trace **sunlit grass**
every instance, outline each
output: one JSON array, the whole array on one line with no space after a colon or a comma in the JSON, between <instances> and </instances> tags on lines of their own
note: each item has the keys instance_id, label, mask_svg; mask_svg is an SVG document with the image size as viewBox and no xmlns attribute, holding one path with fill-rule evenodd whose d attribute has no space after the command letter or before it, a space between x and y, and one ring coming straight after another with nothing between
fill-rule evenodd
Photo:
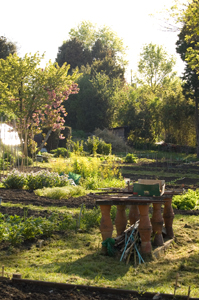
<instances>
[{"instance_id":1,"label":"sunlit grass","mask_svg":"<svg viewBox=\"0 0 199 300\"><path fill-rule=\"evenodd\" d=\"M119 288L136 290L142 292L149 291L147 292L173 293L177 274L179 274L178 287L175 295L187 295L189 285L191 288L191 297L199 297L199 286L198 288L199 272L199 226L198 217L194 216L184 216L176 215L174 219L174 230L176 241L165 254L164 256L159 259L139 265L135 268L132 261L127 265L118 258L101 255L101 235L99 229L94 229L89 233L82 233L66 232L66 234L58 237L54 236L46 240L42 248L36 247L34 244L29 250L21 251L15 249L13 253L6 251L1 251L0 256L0 263L4 264L6 273L10 275L17 272L22 274L22 278L79 284Z\"/></svg>"},{"instance_id":2,"label":"sunlit grass","mask_svg":"<svg viewBox=\"0 0 199 300\"><path fill-rule=\"evenodd\" d=\"M48 197L54 199L66 199L69 197L76 197L83 196L87 194L88 194L88 190L85 190L83 187L79 186L66 186L64 187L45 188L41 189L35 190L35 194L39 196L43 196Z\"/></svg>"}]
</instances>

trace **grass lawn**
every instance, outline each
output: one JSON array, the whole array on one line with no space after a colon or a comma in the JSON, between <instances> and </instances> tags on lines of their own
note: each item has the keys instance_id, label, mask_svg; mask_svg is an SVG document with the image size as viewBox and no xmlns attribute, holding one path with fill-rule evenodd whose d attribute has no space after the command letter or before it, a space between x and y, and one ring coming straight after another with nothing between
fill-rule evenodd
<instances>
[{"instance_id":1,"label":"grass lawn","mask_svg":"<svg viewBox=\"0 0 199 300\"><path fill-rule=\"evenodd\" d=\"M176 294L183 295L187 295L188 287L191 286L191 297L199 297L199 224L197 216L188 216L176 215L174 219L174 231L176 240L167 251L164 256L159 259L144 263L134 267L132 261L127 265L123 262L119 262L119 258L101 255L101 237L100 230L96 228L89 232L84 232L66 231L60 235L55 233L52 237L48 238L41 247L34 243L28 248L10 248L5 250L1 250L0 257L0 262L5 268L5 273L11 277L13 273L21 273L23 278L67 283L88 285L108 287L136 290L142 292L146 291L150 292L173 293L177 274L179 274L178 285ZM114 232L113 236L117 235Z\"/></svg>"}]
</instances>

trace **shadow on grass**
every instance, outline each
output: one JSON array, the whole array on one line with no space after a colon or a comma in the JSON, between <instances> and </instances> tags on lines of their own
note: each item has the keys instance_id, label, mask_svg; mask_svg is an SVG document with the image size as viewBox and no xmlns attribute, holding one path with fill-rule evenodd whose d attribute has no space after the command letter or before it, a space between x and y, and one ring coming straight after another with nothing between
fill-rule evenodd
<instances>
[{"instance_id":1,"label":"shadow on grass","mask_svg":"<svg viewBox=\"0 0 199 300\"><path fill-rule=\"evenodd\" d=\"M81 258L74 261L63 262L59 263L60 262L55 262L50 264L42 265L42 269L48 271L65 274L72 275L77 275L83 278L93 279L97 276L112 281L116 280L118 277L122 277L128 272L130 265L125 265L125 262L120 262L118 258L103 255L99 252L93 254L89 254Z\"/></svg>"}]
</instances>

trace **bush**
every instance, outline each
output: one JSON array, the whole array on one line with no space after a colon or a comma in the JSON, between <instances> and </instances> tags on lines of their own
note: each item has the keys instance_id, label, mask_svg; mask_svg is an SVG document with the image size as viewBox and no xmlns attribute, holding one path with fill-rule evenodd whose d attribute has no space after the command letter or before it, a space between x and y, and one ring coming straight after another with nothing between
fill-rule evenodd
<instances>
[{"instance_id":1,"label":"bush","mask_svg":"<svg viewBox=\"0 0 199 300\"><path fill-rule=\"evenodd\" d=\"M95 136L99 137L101 139L106 143L111 144L112 150L112 151L117 153L118 152L128 152L132 151L132 148L128 146L124 140L120 137L115 134L109 130L107 129L102 130L98 129L97 128L94 132Z\"/></svg>"},{"instance_id":2,"label":"bush","mask_svg":"<svg viewBox=\"0 0 199 300\"><path fill-rule=\"evenodd\" d=\"M22 158L24 157L19 156L17 159L17 165L22 165L22 161L23 161L23 165L26 166L32 165L33 163L33 162L32 158L28 157Z\"/></svg>"},{"instance_id":3,"label":"bush","mask_svg":"<svg viewBox=\"0 0 199 300\"><path fill-rule=\"evenodd\" d=\"M90 137L89 136L85 144L89 153L92 154L96 155L96 153L101 154L107 155L111 154L112 149L112 145L110 144L105 143L105 141L104 141L98 137L94 136Z\"/></svg>"},{"instance_id":4,"label":"bush","mask_svg":"<svg viewBox=\"0 0 199 300\"><path fill-rule=\"evenodd\" d=\"M35 173L29 173L27 176L27 188L33 190L37 189L41 189L44 187L58 187L65 186L70 184L70 181L68 180L68 176L63 176L65 175L59 176L59 174L58 173L47 171L49 170L43 170Z\"/></svg>"},{"instance_id":5,"label":"bush","mask_svg":"<svg viewBox=\"0 0 199 300\"><path fill-rule=\"evenodd\" d=\"M196 191L192 190L189 189L188 192L182 195L177 195L173 197L172 203L172 207L176 209L187 210L191 210L195 208L195 207L198 203L199 196L199 192L197 189Z\"/></svg>"},{"instance_id":6,"label":"bush","mask_svg":"<svg viewBox=\"0 0 199 300\"><path fill-rule=\"evenodd\" d=\"M69 151L65 148L58 148L50 151L53 155L54 153L54 157L65 157L63 158L68 157L69 157Z\"/></svg>"},{"instance_id":7,"label":"bush","mask_svg":"<svg viewBox=\"0 0 199 300\"><path fill-rule=\"evenodd\" d=\"M99 227L101 219L101 212L99 207L97 208L95 207L91 210L87 210L85 206L83 206L82 214L80 222L80 228L86 230L92 229L96 227Z\"/></svg>"},{"instance_id":8,"label":"bush","mask_svg":"<svg viewBox=\"0 0 199 300\"><path fill-rule=\"evenodd\" d=\"M10 163L1 158L0 159L0 170L6 170L10 167Z\"/></svg>"},{"instance_id":9,"label":"bush","mask_svg":"<svg viewBox=\"0 0 199 300\"><path fill-rule=\"evenodd\" d=\"M22 173L15 169L8 173L7 177L2 179L2 182L5 188L16 189L21 189L25 186L27 181L26 174Z\"/></svg>"},{"instance_id":10,"label":"bush","mask_svg":"<svg viewBox=\"0 0 199 300\"><path fill-rule=\"evenodd\" d=\"M129 153L128 153L125 158L124 161L127 163L136 163L138 158L133 154Z\"/></svg>"}]
</instances>

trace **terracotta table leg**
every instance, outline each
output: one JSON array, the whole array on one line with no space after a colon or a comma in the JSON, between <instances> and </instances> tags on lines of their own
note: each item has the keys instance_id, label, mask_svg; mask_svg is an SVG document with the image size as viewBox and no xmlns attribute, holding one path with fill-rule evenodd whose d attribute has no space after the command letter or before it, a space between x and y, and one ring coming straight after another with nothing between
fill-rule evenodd
<instances>
[{"instance_id":1,"label":"terracotta table leg","mask_svg":"<svg viewBox=\"0 0 199 300\"><path fill-rule=\"evenodd\" d=\"M153 203L153 212L151 220L152 227L154 235L154 240L153 242L155 246L162 246L164 243L162 234L163 222L163 218L161 212L161 203Z\"/></svg>"},{"instance_id":2,"label":"terracotta table leg","mask_svg":"<svg viewBox=\"0 0 199 300\"><path fill-rule=\"evenodd\" d=\"M141 253L144 254L151 254L151 249L152 251L151 244L151 236L152 228L149 217L149 205L140 205L138 206L140 213L140 223L138 229L140 235L141 241Z\"/></svg>"},{"instance_id":3,"label":"terracotta table leg","mask_svg":"<svg viewBox=\"0 0 199 300\"><path fill-rule=\"evenodd\" d=\"M112 237L113 227L110 215L111 205L100 205L101 213L102 214L100 228L101 233L103 241L107 239ZM106 252L106 247L102 246L102 250L105 254Z\"/></svg>"},{"instance_id":4,"label":"terracotta table leg","mask_svg":"<svg viewBox=\"0 0 199 300\"><path fill-rule=\"evenodd\" d=\"M164 205L164 210L163 215L166 231L167 237L169 238L173 238L174 236L172 225L173 224L174 214L173 209L171 204L172 202L172 198L167 198L163 200L167 200L166 201Z\"/></svg>"},{"instance_id":5,"label":"terracotta table leg","mask_svg":"<svg viewBox=\"0 0 199 300\"><path fill-rule=\"evenodd\" d=\"M125 205L117 205L117 211L115 220L115 224L117 233L117 236L121 235L124 230L126 229L127 219L125 209Z\"/></svg>"},{"instance_id":6,"label":"terracotta table leg","mask_svg":"<svg viewBox=\"0 0 199 300\"><path fill-rule=\"evenodd\" d=\"M132 225L136 223L136 220L137 222L140 218L140 213L137 205L130 205L129 215L130 225Z\"/></svg>"}]
</instances>

